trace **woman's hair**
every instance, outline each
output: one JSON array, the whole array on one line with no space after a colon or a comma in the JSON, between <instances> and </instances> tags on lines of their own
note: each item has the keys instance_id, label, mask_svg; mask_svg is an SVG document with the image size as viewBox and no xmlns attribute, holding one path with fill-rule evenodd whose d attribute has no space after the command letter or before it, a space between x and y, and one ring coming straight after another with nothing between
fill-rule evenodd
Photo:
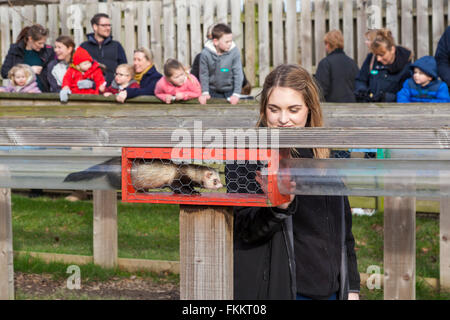
<instances>
[{"instance_id":1,"label":"woman's hair","mask_svg":"<svg viewBox=\"0 0 450 320\"><path fill-rule=\"evenodd\" d=\"M15 73L20 70L22 70L25 74L27 78L27 79L34 74L30 66L25 64L17 64L9 70L8 75L8 79L12 81L15 85Z\"/></svg>"},{"instance_id":2,"label":"woman's hair","mask_svg":"<svg viewBox=\"0 0 450 320\"><path fill-rule=\"evenodd\" d=\"M153 56L152 51L144 47L140 47L136 49L135 48L134 53L140 52L144 54L145 58L149 61L153 63Z\"/></svg>"},{"instance_id":3,"label":"woman's hair","mask_svg":"<svg viewBox=\"0 0 450 320\"><path fill-rule=\"evenodd\" d=\"M318 88L314 80L307 70L298 65L290 64L282 64L269 73L265 79L261 94L260 105L260 115L256 126L267 127L266 111L269 98L274 88L279 87L289 88L302 94L306 105L309 109L308 114L308 118L305 127L323 127L323 118L320 103L320 96ZM314 148L313 150L315 158L327 158L329 155L329 150L326 148Z\"/></svg>"},{"instance_id":4,"label":"woman's hair","mask_svg":"<svg viewBox=\"0 0 450 320\"><path fill-rule=\"evenodd\" d=\"M72 37L64 35L60 35L55 41L61 43L68 48L72 48L72 51L70 61L71 63L75 50L75 46L76 46Z\"/></svg>"},{"instance_id":5,"label":"woman's hair","mask_svg":"<svg viewBox=\"0 0 450 320\"><path fill-rule=\"evenodd\" d=\"M164 65L163 72L166 77L170 77L173 75L173 71L176 70L182 69L183 71L185 70L183 65L182 64L182 63L175 59L168 59L165 63Z\"/></svg>"},{"instance_id":6,"label":"woman's hair","mask_svg":"<svg viewBox=\"0 0 450 320\"><path fill-rule=\"evenodd\" d=\"M364 36L371 42L375 39L377 32L380 29L369 29L369 30L365 32Z\"/></svg>"},{"instance_id":7,"label":"woman's hair","mask_svg":"<svg viewBox=\"0 0 450 320\"><path fill-rule=\"evenodd\" d=\"M342 34L341 31L337 30L332 30L325 34L324 38L324 42L328 44L332 52L336 49L343 49L344 47L344 39Z\"/></svg>"},{"instance_id":8,"label":"woman's hair","mask_svg":"<svg viewBox=\"0 0 450 320\"><path fill-rule=\"evenodd\" d=\"M382 55L388 50L390 51L395 45L395 41L392 34L390 30L386 29L378 29L376 32L374 40L372 42L371 47L371 51L376 55Z\"/></svg>"},{"instance_id":9,"label":"woman's hair","mask_svg":"<svg viewBox=\"0 0 450 320\"><path fill-rule=\"evenodd\" d=\"M135 71L133 66L128 64L121 64L116 67L116 73L118 69L123 68L127 70L127 71L130 75L132 79L133 79L135 75Z\"/></svg>"},{"instance_id":10,"label":"woman's hair","mask_svg":"<svg viewBox=\"0 0 450 320\"><path fill-rule=\"evenodd\" d=\"M38 41L42 39L47 37L49 33L48 29L39 24L35 24L31 26L28 26L22 29L17 38L16 43L23 41L27 43L29 37L31 37L33 41Z\"/></svg>"}]
</instances>

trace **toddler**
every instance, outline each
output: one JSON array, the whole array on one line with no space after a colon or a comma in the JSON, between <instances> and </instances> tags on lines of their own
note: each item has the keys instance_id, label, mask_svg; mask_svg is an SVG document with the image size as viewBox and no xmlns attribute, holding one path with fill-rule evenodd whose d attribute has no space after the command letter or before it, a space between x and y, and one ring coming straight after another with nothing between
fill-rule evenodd
<instances>
[{"instance_id":1,"label":"toddler","mask_svg":"<svg viewBox=\"0 0 450 320\"><path fill-rule=\"evenodd\" d=\"M63 79L62 88L60 92L60 100L63 102L67 102L69 94L98 94L105 90L106 84L103 74L98 62L94 61L88 52L83 47L78 47L73 56L73 62L68 69Z\"/></svg>"},{"instance_id":2,"label":"toddler","mask_svg":"<svg viewBox=\"0 0 450 320\"><path fill-rule=\"evenodd\" d=\"M6 92L29 93L42 93L38 86L35 75L30 66L25 64L18 64L9 70L8 77L10 81L9 85L5 87L0 87L0 92Z\"/></svg>"},{"instance_id":3,"label":"toddler","mask_svg":"<svg viewBox=\"0 0 450 320\"><path fill-rule=\"evenodd\" d=\"M105 89L104 97L107 97L112 95L117 94L121 91L125 90L127 87L132 88L140 88L139 84L134 80L135 72L133 66L126 64L120 64L116 69L115 77L110 86Z\"/></svg>"},{"instance_id":4,"label":"toddler","mask_svg":"<svg viewBox=\"0 0 450 320\"><path fill-rule=\"evenodd\" d=\"M443 102L441 103L450 102L448 87L445 82L438 79L437 64L433 56L424 56L411 65L411 69L414 71L413 76L405 81L401 90L397 94L397 102L405 103L414 102Z\"/></svg>"},{"instance_id":5,"label":"toddler","mask_svg":"<svg viewBox=\"0 0 450 320\"><path fill-rule=\"evenodd\" d=\"M197 78L193 74L188 74L181 63L173 58L166 61L164 68L164 76L157 83L155 89L155 94L159 99L168 104L174 101L194 99L200 97L201 93L201 86Z\"/></svg>"}]
</instances>

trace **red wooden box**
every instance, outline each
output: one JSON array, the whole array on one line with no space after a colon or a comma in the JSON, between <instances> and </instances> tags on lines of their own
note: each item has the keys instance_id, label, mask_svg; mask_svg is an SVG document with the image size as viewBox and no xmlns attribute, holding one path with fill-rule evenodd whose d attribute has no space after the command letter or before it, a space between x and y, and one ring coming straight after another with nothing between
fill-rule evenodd
<instances>
[{"instance_id":1,"label":"red wooden box","mask_svg":"<svg viewBox=\"0 0 450 320\"><path fill-rule=\"evenodd\" d=\"M178 149L175 158L173 155L173 148L122 148L122 201L127 202L159 203L178 204L207 205L234 206L275 206L289 201L289 195L283 195L279 193L277 182L277 171L279 163L279 151L272 149L218 149L196 148L184 148ZM199 195L192 195L176 194L172 192L161 191L149 192L137 192L131 182L131 167L135 159L168 159L173 161L212 160L225 163L226 159L243 160L256 160L268 163L268 181L266 194L234 193L219 192L213 191L203 192ZM225 181L221 181L225 188Z\"/></svg>"}]
</instances>

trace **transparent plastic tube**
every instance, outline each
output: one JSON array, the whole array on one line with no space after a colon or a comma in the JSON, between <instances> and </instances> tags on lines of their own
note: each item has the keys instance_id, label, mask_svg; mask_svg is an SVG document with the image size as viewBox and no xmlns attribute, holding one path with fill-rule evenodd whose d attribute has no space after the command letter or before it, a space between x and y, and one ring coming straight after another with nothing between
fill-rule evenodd
<instances>
[{"instance_id":1,"label":"transparent plastic tube","mask_svg":"<svg viewBox=\"0 0 450 320\"><path fill-rule=\"evenodd\" d=\"M450 197L450 160L391 160L343 159L285 159L280 162L280 167L278 171L278 186L282 194L330 195L375 196L404 196L427 197ZM289 181L295 181L294 191L289 186Z\"/></svg>"}]
</instances>

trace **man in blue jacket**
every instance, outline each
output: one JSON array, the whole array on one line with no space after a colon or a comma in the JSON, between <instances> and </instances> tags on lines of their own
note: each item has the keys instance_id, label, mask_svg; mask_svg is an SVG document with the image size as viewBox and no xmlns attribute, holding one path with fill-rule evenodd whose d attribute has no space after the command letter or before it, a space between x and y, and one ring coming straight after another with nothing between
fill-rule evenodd
<instances>
[{"instance_id":1,"label":"man in blue jacket","mask_svg":"<svg viewBox=\"0 0 450 320\"><path fill-rule=\"evenodd\" d=\"M104 71L105 78L108 86L112 82L116 68L118 65L127 63L125 52L119 41L112 40L111 31L111 23L108 15L103 13L98 13L91 18L91 23L94 33L87 34L87 40L80 45L87 50L94 60L106 66L106 71Z\"/></svg>"},{"instance_id":2,"label":"man in blue jacket","mask_svg":"<svg viewBox=\"0 0 450 320\"><path fill-rule=\"evenodd\" d=\"M446 82L447 86L450 87L450 26L448 26L446 30L442 36L439 42L436 50L435 57L437 63L438 73L442 80Z\"/></svg>"}]
</instances>

